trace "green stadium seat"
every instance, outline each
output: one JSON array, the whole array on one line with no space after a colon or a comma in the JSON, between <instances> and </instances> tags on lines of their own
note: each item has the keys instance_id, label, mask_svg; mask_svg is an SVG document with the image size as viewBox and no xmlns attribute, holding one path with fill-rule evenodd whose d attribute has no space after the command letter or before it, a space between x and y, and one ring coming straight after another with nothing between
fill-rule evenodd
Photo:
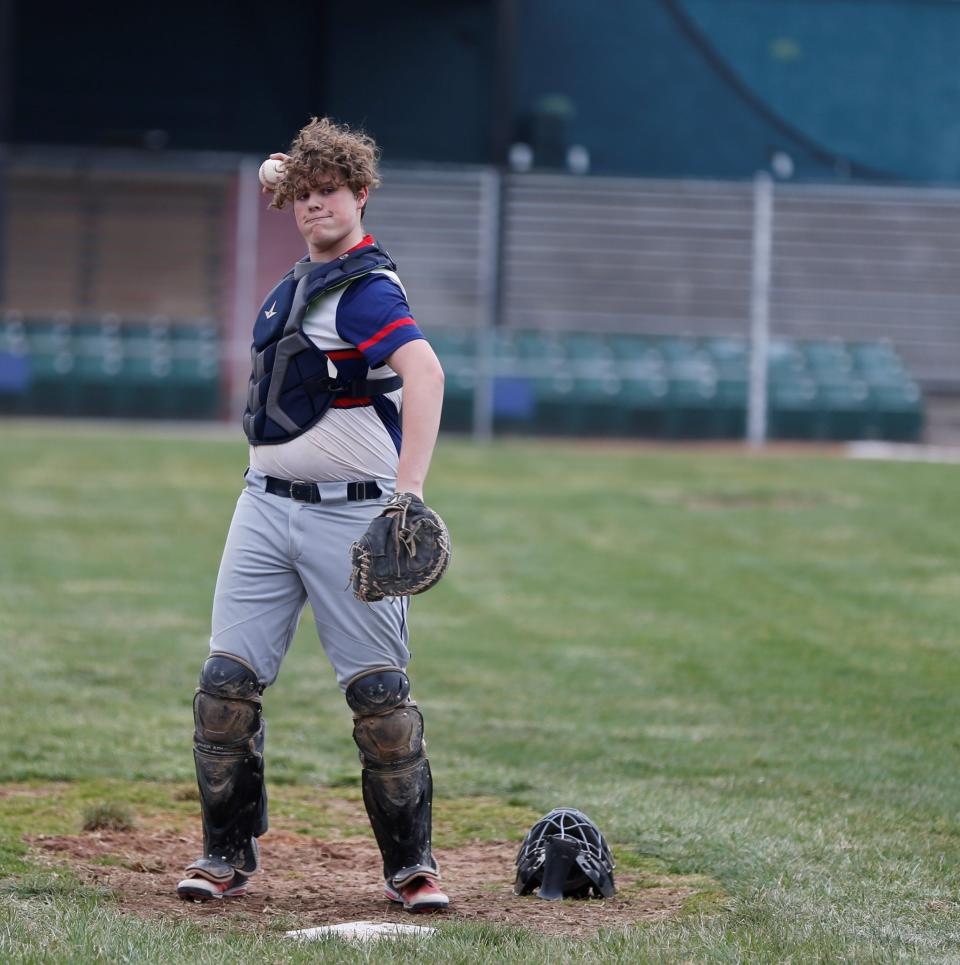
<instances>
[{"instance_id":1,"label":"green stadium seat","mask_svg":"<svg viewBox=\"0 0 960 965\"><path fill-rule=\"evenodd\" d=\"M724 337L708 337L703 340L703 349L711 361L719 377L727 379L746 379L749 367L750 347L748 341L744 338Z\"/></svg>"},{"instance_id":2,"label":"green stadium seat","mask_svg":"<svg viewBox=\"0 0 960 965\"><path fill-rule=\"evenodd\" d=\"M878 429L877 434L879 438L892 441L915 442L922 438L924 427L924 406L922 394L918 386L907 378L898 381L870 386L870 398Z\"/></svg>"},{"instance_id":3,"label":"green stadium seat","mask_svg":"<svg viewBox=\"0 0 960 965\"><path fill-rule=\"evenodd\" d=\"M218 414L220 403L220 341L216 327L211 323L181 324L171 329L170 348L171 369L169 378L172 401L166 411L184 418L215 418Z\"/></svg>"},{"instance_id":4,"label":"green stadium seat","mask_svg":"<svg viewBox=\"0 0 960 965\"><path fill-rule=\"evenodd\" d=\"M615 353L610 341L603 334L595 333L572 332L562 335L562 343L565 356L572 363L578 365L585 362L598 361L608 364L616 361Z\"/></svg>"},{"instance_id":5,"label":"green stadium seat","mask_svg":"<svg viewBox=\"0 0 960 965\"><path fill-rule=\"evenodd\" d=\"M428 337L444 369L446 378L441 424L443 431L462 432L469 431L473 424L474 391L477 348L476 334L473 330L455 329L439 329L430 333Z\"/></svg>"},{"instance_id":6,"label":"green stadium seat","mask_svg":"<svg viewBox=\"0 0 960 965\"><path fill-rule=\"evenodd\" d=\"M838 339L802 342L802 349L806 362L807 367L818 381L839 382L851 373L853 369L853 360L844 343Z\"/></svg>"},{"instance_id":7,"label":"green stadium seat","mask_svg":"<svg viewBox=\"0 0 960 965\"><path fill-rule=\"evenodd\" d=\"M443 364L454 360L475 358L476 352L476 336L472 330L456 329L439 329L428 332L427 336L435 352Z\"/></svg>"},{"instance_id":8,"label":"green stadium seat","mask_svg":"<svg viewBox=\"0 0 960 965\"><path fill-rule=\"evenodd\" d=\"M498 359L512 359L519 356L519 351L517 345L516 331L511 329L502 328L498 328L495 333L494 342L495 350L495 354Z\"/></svg>"},{"instance_id":9,"label":"green stadium seat","mask_svg":"<svg viewBox=\"0 0 960 965\"><path fill-rule=\"evenodd\" d=\"M530 379L534 397L534 405L530 428L535 431L547 435L567 435L577 432L580 417L576 411L577 401L574 377L563 372L550 376L538 376Z\"/></svg>"},{"instance_id":10,"label":"green stadium seat","mask_svg":"<svg viewBox=\"0 0 960 965\"><path fill-rule=\"evenodd\" d=\"M120 319L114 316L108 316L95 322L87 321L73 325L73 348L75 359L73 374L75 380L76 403L78 414L102 417L119 414L120 394L120 383L119 374L122 368L122 348Z\"/></svg>"},{"instance_id":11,"label":"green stadium seat","mask_svg":"<svg viewBox=\"0 0 960 965\"><path fill-rule=\"evenodd\" d=\"M685 362L698 357L702 351L696 338L681 336L662 336L657 341L656 346L664 358L668 363Z\"/></svg>"},{"instance_id":12,"label":"green stadium seat","mask_svg":"<svg viewBox=\"0 0 960 965\"><path fill-rule=\"evenodd\" d=\"M821 382L817 390L821 413L823 430L821 437L833 440L848 440L869 438L875 434L872 425L873 408L867 384L859 380L848 378L837 382Z\"/></svg>"},{"instance_id":13,"label":"green stadium seat","mask_svg":"<svg viewBox=\"0 0 960 965\"><path fill-rule=\"evenodd\" d=\"M473 364L460 356L454 361L444 363L446 377L441 422L441 428L445 431L462 432L469 431L473 424L473 411L476 380Z\"/></svg>"},{"instance_id":14,"label":"green stadium seat","mask_svg":"<svg viewBox=\"0 0 960 965\"><path fill-rule=\"evenodd\" d=\"M786 339L775 338L769 340L767 353L768 363L768 372L770 380L785 381L802 381L807 371L805 356L794 341Z\"/></svg>"},{"instance_id":15,"label":"green stadium seat","mask_svg":"<svg viewBox=\"0 0 960 965\"><path fill-rule=\"evenodd\" d=\"M624 379L621 398L625 411L625 425L630 436L659 438L665 435L669 400L669 383L664 374L651 372L647 375Z\"/></svg>"},{"instance_id":16,"label":"green stadium seat","mask_svg":"<svg viewBox=\"0 0 960 965\"><path fill-rule=\"evenodd\" d=\"M620 437L626 434L629 420L624 403L624 390L622 381L615 375L609 374L603 376L575 379L573 391L575 403L570 422L573 432L578 435L591 435L605 437Z\"/></svg>"},{"instance_id":17,"label":"green stadium seat","mask_svg":"<svg viewBox=\"0 0 960 965\"><path fill-rule=\"evenodd\" d=\"M178 413L178 402L173 391L171 375L173 366L169 325L159 322L151 324L129 323L123 329L123 365L120 373L119 402L120 415L138 417L175 417Z\"/></svg>"},{"instance_id":18,"label":"green stadium seat","mask_svg":"<svg viewBox=\"0 0 960 965\"><path fill-rule=\"evenodd\" d=\"M75 362L71 377L74 382L74 414L101 417L113 414L111 407L112 397L110 391L112 384L116 379L116 374L112 375L105 370L103 357L83 351L75 355Z\"/></svg>"},{"instance_id":19,"label":"green stadium seat","mask_svg":"<svg viewBox=\"0 0 960 965\"><path fill-rule=\"evenodd\" d=\"M655 336L644 336L618 333L609 336L606 340L617 364L627 364L641 360L651 364L661 364L665 361L659 343L659 338Z\"/></svg>"},{"instance_id":20,"label":"green stadium seat","mask_svg":"<svg viewBox=\"0 0 960 965\"><path fill-rule=\"evenodd\" d=\"M719 411L717 405L717 384L714 378L704 377L670 377L669 384L668 402L664 431L668 438L712 438L720 435Z\"/></svg>"},{"instance_id":21,"label":"green stadium seat","mask_svg":"<svg viewBox=\"0 0 960 965\"><path fill-rule=\"evenodd\" d=\"M80 414L80 397L79 384L74 374L77 364L72 319L62 314L54 319L29 320L26 324L26 337L30 361L30 386L27 403L27 411L35 414L52 415L67 415Z\"/></svg>"},{"instance_id":22,"label":"green stadium seat","mask_svg":"<svg viewBox=\"0 0 960 965\"><path fill-rule=\"evenodd\" d=\"M567 356L561 337L557 333L528 330L518 330L513 335L511 350L519 360L536 363L541 361L549 364L555 364L565 361Z\"/></svg>"},{"instance_id":23,"label":"green stadium seat","mask_svg":"<svg viewBox=\"0 0 960 965\"><path fill-rule=\"evenodd\" d=\"M715 401L715 425L717 437L731 439L743 438L746 432L746 417L748 397L748 383L745 377L722 377L717 378Z\"/></svg>"},{"instance_id":24,"label":"green stadium seat","mask_svg":"<svg viewBox=\"0 0 960 965\"><path fill-rule=\"evenodd\" d=\"M768 434L770 438L783 439L808 439L821 438L823 434L818 401L818 388L814 380L805 376L772 380L768 385Z\"/></svg>"},{"instance_id":25,"label":"green stadium seat","mask_svg":"<svg viewBox=\"0 0 960 965\"><path fill-rule=\"evenodd\" d=\"M531 362L521 356L516 331L507 329L499 329L494 333L493 346L493 356L496 375L505 377L526 374L530 374Z\"/></svg>"},{"instance_id":26,"label":"green stadium seat","mask_svg":"<svg viewBox=\"0 0 960 965\"><path fill-rule=\"evenodd\" d=\"M855 370L869 381L873 375L880 375L885 378L891 375L902 375L904 371L904 365L892 343L888 339L874 342L848 343L848 350Z\"/></svg>"}]
</instances>

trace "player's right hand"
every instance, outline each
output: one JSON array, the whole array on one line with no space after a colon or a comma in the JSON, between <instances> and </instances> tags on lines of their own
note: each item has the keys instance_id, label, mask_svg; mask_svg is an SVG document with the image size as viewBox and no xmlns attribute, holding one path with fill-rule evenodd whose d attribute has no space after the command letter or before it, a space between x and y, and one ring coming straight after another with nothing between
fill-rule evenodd
<instances>
[{"instance_id":1,"label":"player's right hand","mask_svg":"<svg viewBox=\"0 0 960 965\"><path fill-rule=\"evenodd\" d=\"M283 153L272 153L268 158L284 162L289 160L289 156ZM275 189L262 185L261 189L261 193L266 194L273 194L274 190Z\"/></svg>"}]
</instances>

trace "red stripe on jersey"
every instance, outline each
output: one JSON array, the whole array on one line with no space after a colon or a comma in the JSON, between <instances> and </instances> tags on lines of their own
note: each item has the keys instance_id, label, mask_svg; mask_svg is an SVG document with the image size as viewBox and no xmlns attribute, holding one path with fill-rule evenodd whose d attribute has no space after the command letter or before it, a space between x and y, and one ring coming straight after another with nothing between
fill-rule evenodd
<instances>
[{"instance_id":1,"label":"red stripe on jersey","mask_svg":"<svg viewBox=\"0 0 960 965\"><path fill-rule=\"evenodd\" d=\"M361 352L371 347L380 341L398 327L417 324L414 319L408 317L395 320L387 325L374 335L362 343L357 346Z\"/></svg>"},{"instance_id":2,"label":"red stripe on jersey","mask_svg":"<svg viewBox=\"0 0 960 965\"><path fill-rule=\"evenodd\" d=\"M367 234L354 246L349 249L347 253L357 250L363 247L369 246L375 243L373 236L369 234Z\"/></svg>"},{"instance_id":3,"label":"red stripe on jersey","mask_svg":"<svg viewBox=\"0 0 960 965\"><path fill-rule=\"evenodd\" d=\"M334 408L348 408L372 405L370 397L358 397L356 398L342 398L334 400L332 404Z\"/></svg>"},{"instance_id":4,"label":"red stripe on jersey","mask_svg":"<svg viewBox=\"0 0 960 965\"><path fill-rule=\"evenodd\" d=\"M336 361L348 359L360 359L363 357L361 351L354 349L349 349L347 350L340 350L327 352L325 353L331 360Z\"/></svg>"}]
</instances>

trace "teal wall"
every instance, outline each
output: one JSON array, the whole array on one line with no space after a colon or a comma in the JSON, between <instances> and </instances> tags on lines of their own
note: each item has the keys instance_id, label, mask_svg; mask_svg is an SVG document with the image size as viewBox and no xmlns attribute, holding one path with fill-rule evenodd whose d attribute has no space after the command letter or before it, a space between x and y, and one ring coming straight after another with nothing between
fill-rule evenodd
<instances>
[{"instance_id":1,"label":"teal wall","mask_svg":"<svg viewBox=\"0 0 960 965\"><path fill-rule=\"evenodd\" d=\"M825 178L857 176L951 181L960 177L960 4L941 0L646 0L525 0L521 19L516 95L519 112L531 111L546 94L567 96L577 113L569 125L570 138L591 150L594 172L660 175L744 177L767 164L772 151L785 150L794 160L797 177Z\"/></svg>"},{"instance_id":2,"label":"teal wall","mask_svg":"<svg viewBox=\"0 0 960 965\"><path fill-rule=\"evenodd\" d=\"M780 115L832 151L903 177L936 180L954 180L960 177L960 3L909 0L684 0L686 8L739 77Z\"/></svg>"},{"instance_id":3,"label":"teal wall","mask_svg":"<svg viewBox=\"0 0 960 965\"><path fill-rule=\"evenodd\" d=\"M668 176L748 177L779 150L791 155L800 178L882 177L947 183L960 181L960 3L955 0L513 0L516 22L511 106L500 102L497 58L498 15L511 4L506 0L413 0L371 7L276 0L265 20L223 1L194 5L186 18L171 7L69 7L51 31L47 6L11 0L14 11L8 139L15 143L115 145L264 152L284 146L311 114L324 113L367 128L381 141L387 161L490 162L500 117L512 123L514 137L526 136L530 116L547 97L571 106L566 138L590 149L593 172Z\"/></svg>"}]
</instances>

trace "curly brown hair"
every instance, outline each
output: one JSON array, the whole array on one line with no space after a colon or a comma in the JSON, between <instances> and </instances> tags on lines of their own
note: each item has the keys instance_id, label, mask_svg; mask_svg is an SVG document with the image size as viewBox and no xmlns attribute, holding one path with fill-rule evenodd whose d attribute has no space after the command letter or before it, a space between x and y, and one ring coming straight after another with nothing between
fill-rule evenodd
<instances>
[{"instance_id":1,"label":"curly brown hair","mask_svg":"<svg viewBox=\"0 0 960 965\"><path fill-rule=\"evenodd\" d=\"M380 184L378 173L379 149L374 140L362 131L351 130L346 124L339 125L327 118L313 118L299 132L291 144L289 152L290 158L283 164L283 176L275 189L271 206L279 209L303 193L327 179L347 185L356 196L363 187L374 188Z\"/></svg>"}]
</instances>

